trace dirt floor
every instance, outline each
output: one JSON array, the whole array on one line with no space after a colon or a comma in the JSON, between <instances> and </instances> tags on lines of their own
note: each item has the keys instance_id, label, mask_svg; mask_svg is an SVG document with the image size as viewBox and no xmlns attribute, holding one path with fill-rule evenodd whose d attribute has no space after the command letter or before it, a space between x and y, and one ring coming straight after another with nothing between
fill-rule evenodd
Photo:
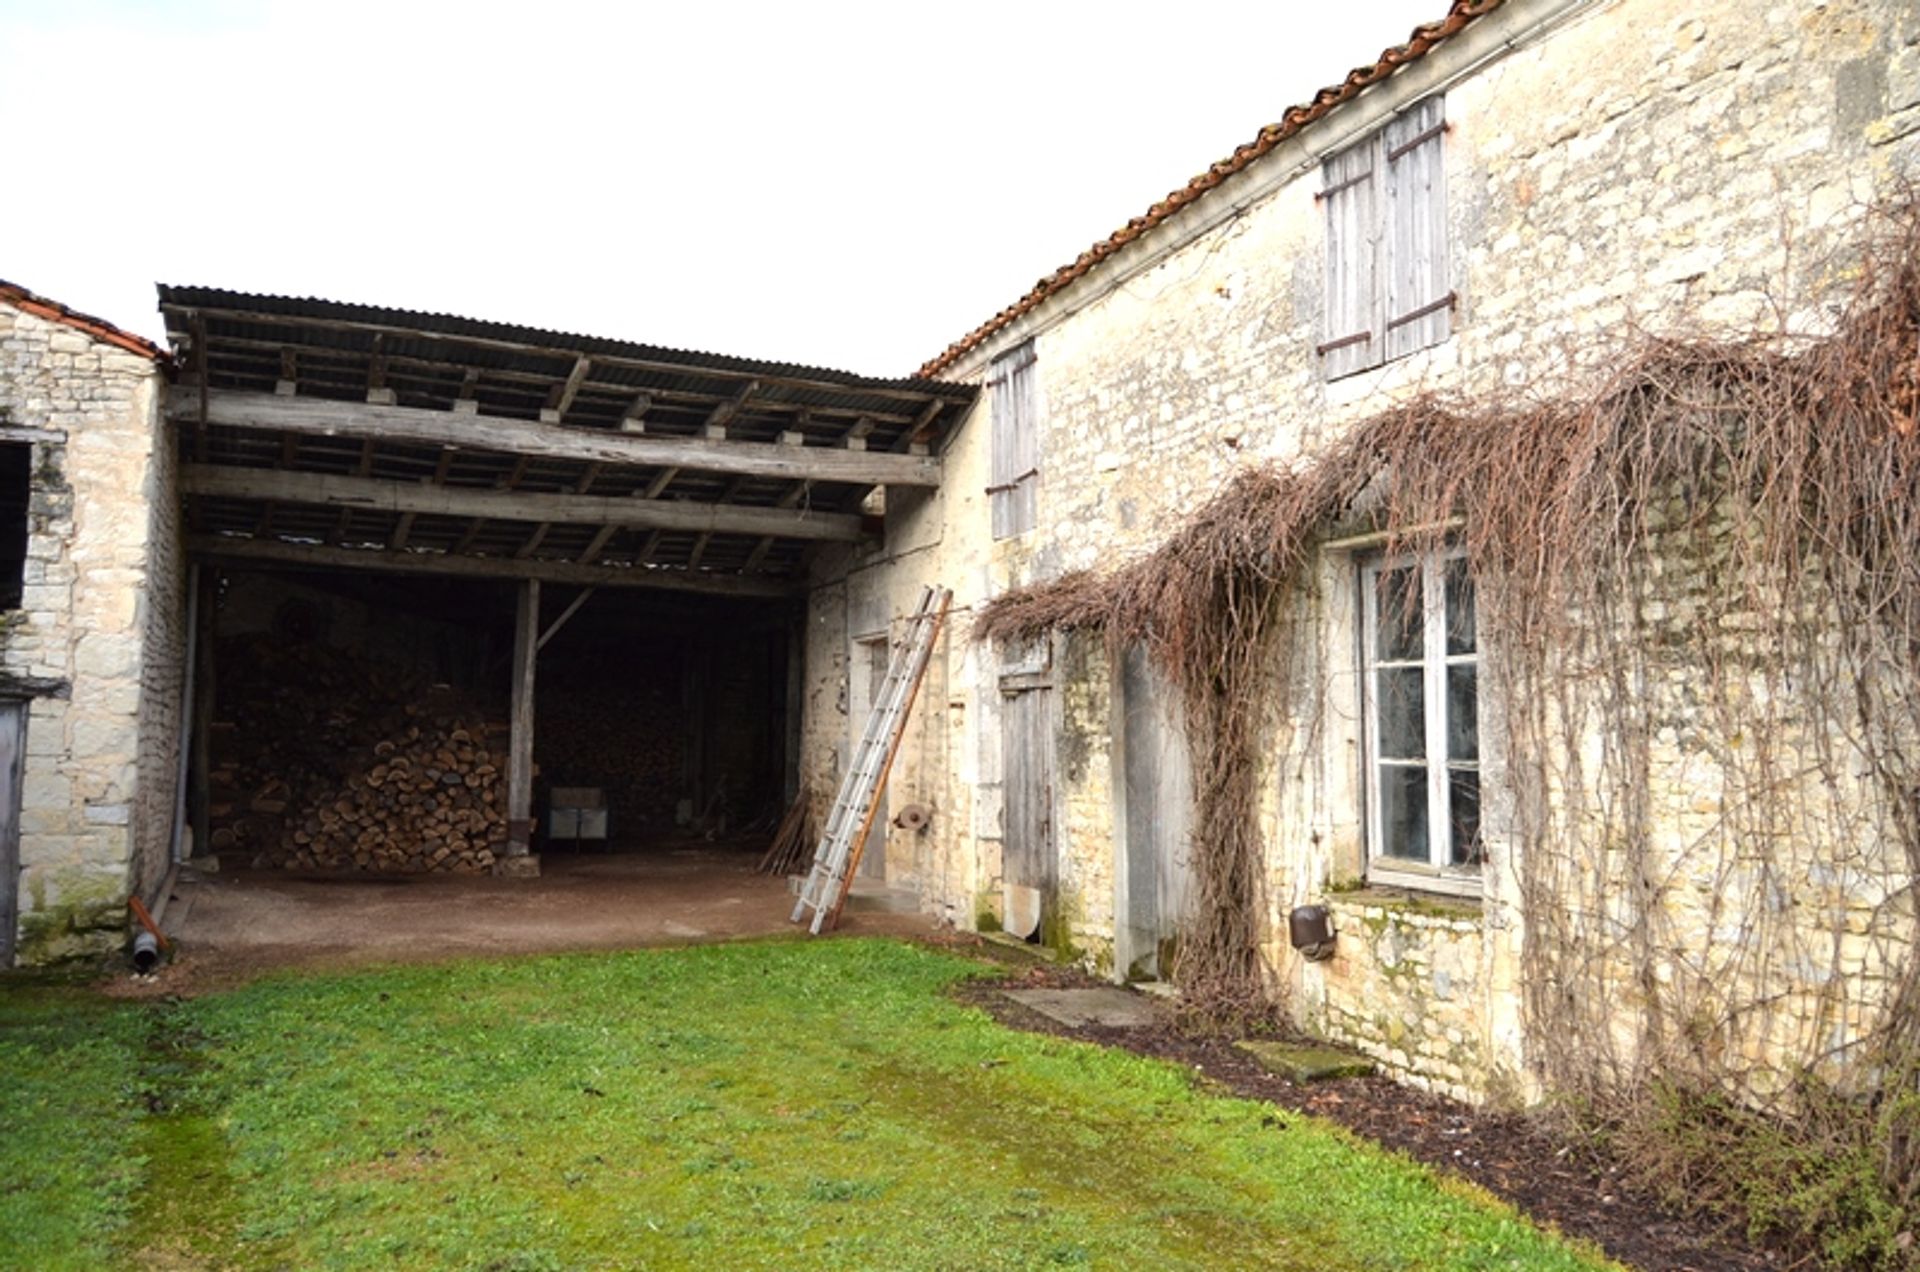
<instances>
[{"instance_id":1,"label":"dirt floor","mask_svg":"<svg viewBox=\"0 0 1920 1272\"><path fill-rule=\"evenodd\" d=\"M960 989L961 996L1012 1027L1099 1043L1179 1063L1232 1093L1331 1119L1383 1145L1465 1177L1515 1205L1535 1220L1599 1245L1614 1259L1649 1272L1758 1272L1798 1266L1777 1253L1755 1248L1704 1223L1666 1217L1650 1198L1634 1194L1604 1170L1571 1159L1537 1125L1520 1116L1492 1114L1377 1077L1339 1079L1303 1085L1273 1075L1229 1042L1193 1038L1162 1023L1146 1027L1069 1027L1012 1001L1001 990L1103 984L1074 971L1039 965L999 982L970 982Z\"/></svg>"},{"instance_id":2,"label":"dirt floor","mask_svg":"<svg viewBox=\"0 0 1920 1272\"><path fill-rule=\"evenodd\" d=\"M425 961L454 957L622 948L801 934L806 927L788 921L794 902L787 879L755 873L759 853L734 847L699 845L629 853L545 855L538 879L446 875L306 876L274 871L183 872L164 913L163 927L178 946L176 956L145 989L176 993L230 983L272 968ZM845 935L928 936L934 920L909 910L909 899L873 891L858 882L838 928Z\"/></svg>"}]
</instances>

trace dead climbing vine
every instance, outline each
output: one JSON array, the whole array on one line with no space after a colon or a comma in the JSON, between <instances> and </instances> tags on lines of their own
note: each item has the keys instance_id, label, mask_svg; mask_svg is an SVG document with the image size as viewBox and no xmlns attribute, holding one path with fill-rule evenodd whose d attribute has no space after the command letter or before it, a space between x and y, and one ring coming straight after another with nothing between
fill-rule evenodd
<instances>
[{"instance_id":1,"label":"dead climbing vine","mask_svg":"<svg viewBox=\"0 0 1920 1272\"><path fill-rule=\"evenodd\" d=\"M1912 201L1877 213L1846 261L1857 283L1843 314L1822 337L1636 341L1591 392L1547 400L1416 400L1365 421L1297 468L1245 470L1157 552L1105 574L1078 573L998 597L976 619L976 639L1029 638L1050 630L1099 629L1114 652L1143 646L1179 691L1193 777L1193 908L1174 975L1200 1018L1228 1023L1269 1007L1278 981L1262 964L1267 856L1259 831L1263 786L1289 768L1273 754L1313 736L1328 662L1315 583L1322 542L1360 528L1381 531L1392 550L1464 544L1476 576L1483 647L1481 731L1496 740L1486 824L1498 880L1489 889L1522 925L1527 1062L1548 1088L1613 1111L1649 1108L1654 1084L1688 1086L1778 1120L1804 1116L1811 1080L1862 1116L1835 1124L1828 1100L1821 1133L1875 1135L1879 1179L1905 1215L1920 1168L1920 1117L1910 1100L1920 1048L1920 963L1915 954L1915 888L1920 872L1920 215Z\"/></svg>"}]
</instances>

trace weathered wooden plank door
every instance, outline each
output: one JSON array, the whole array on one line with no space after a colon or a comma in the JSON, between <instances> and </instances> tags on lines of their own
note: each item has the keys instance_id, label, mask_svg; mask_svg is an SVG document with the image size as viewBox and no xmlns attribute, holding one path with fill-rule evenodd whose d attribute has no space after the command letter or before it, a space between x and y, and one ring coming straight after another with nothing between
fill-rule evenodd
<instances>
[{"instance_id":1,"label":"weathered wooden plank door","mask_svg":"<svg viewBox=\"0 0 1920 1272\"><path fill-rule=\"evenodd\" d=\"M0 967L11 967L14 961L19 913L21 783L23 770L28 703L20 700L2 700L0 704Z\"/></svg>"},{"instance_id":2,"label":"weathered wooden plank door","mask_svg":"<svg viewBox=\"0 0 1920 1272\"><path fill-rule=\"evenodd\" d=\"M1191 864L1191 792L1188 753L1177 701L1164 678L1137 647L1124 654L1119 669L1116 699L1121 847L1116 872L1116 972L1130 979L1160 979L1170 975L1190 890Z\"/></svg>"},{"instance_id":3,"label":"weathered wooden plank door","mask_svg":"<svg viewBox=\"0 0 1920 1272\"><path fill-rule=\"evenodd\" d=\"M1038 939L1057 887L1053 833L1053 754L1051 720L1052 695L1050 688L1027 677L1002 682L1002 773L1004 801L1002 863L1003 895L1003 924L1008 932L1024 940Z\"/></svg>"}]
</instances>

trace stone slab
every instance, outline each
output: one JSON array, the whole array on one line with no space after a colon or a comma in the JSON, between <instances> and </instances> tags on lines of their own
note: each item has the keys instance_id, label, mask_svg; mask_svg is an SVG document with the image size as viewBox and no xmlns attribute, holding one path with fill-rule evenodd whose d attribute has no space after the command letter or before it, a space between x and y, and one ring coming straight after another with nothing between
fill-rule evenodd
<instances>
[{"instance_id":1,"label":"stone slab","mask_svg":"<svg viewBox=\"0 0 1920 1272\"><path fill-rule=\"evenodd\" d=\"M1006 998L1070 1027L1139 1028L1156 1024L1159 1019L1155 1004L1149 999L1121 987L1101 987L1089 989L1044 989L1003 991Z\"/></svg>"},{"instance_id":2,"label":"stone slab","mask_svg":"<svg viewBox=\"0 0 1920 1272\"><path fill-rule=\"evenodd\" d=\"M1298 1083L1306 1083L1338 1078L1370 1076L1374 1071L1373 1062L1356 1053L1328 1047L1305 1046L1268 1041L1240 1041L1237 1045L1270 1072Z\"/></svg>"}]
</instances>

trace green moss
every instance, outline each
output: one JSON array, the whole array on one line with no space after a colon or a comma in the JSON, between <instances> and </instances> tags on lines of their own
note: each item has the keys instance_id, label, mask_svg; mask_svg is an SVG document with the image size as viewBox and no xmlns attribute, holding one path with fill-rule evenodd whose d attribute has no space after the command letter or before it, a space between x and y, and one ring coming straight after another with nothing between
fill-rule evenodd
<instances>
[{"instance_id":1,"label":"green moss","mask_svg":"<svg viewBox=\"0 0 1920 1272\"><path fill-rule=\"evenodd\" d=\"M50 905L45 902L47 879L34 875L20 919L16 959L22 966L42 966L74 960L98 958L115 950L125 937L127 918L127 894L116 883L72 871L61 873L50 881L55 887L57 899Z\"/></svg>"},{"instance_id":2,"label":"green moss","mask_svg":"<svg viewBox=\"0 0 1920 1272\"><path fill-rule=\"evenodd\" d=\"M1345 905L1362 905L1394 914L1415 915L1447 920L1478 920L1482 914L1482 906L1478 900L1363 886L1355 888L1342 889L1328 888L1329 892L1341 891ZM1371 926L1377 925L1383 929L1391 918L1368 915L1362 919Z\"/></svg>"},{"instance_id":3,"label":"green moss","mask_svg":"<svg viewBox=\"0 0 1920 1272\"><path fill-rule=\"evenodd\" d=\"M976 931L983 933L998 932L1004 930L996 905L996 899L992 894L983 892L976 897L975 917Z\"/></svg>"}]
</instances>

